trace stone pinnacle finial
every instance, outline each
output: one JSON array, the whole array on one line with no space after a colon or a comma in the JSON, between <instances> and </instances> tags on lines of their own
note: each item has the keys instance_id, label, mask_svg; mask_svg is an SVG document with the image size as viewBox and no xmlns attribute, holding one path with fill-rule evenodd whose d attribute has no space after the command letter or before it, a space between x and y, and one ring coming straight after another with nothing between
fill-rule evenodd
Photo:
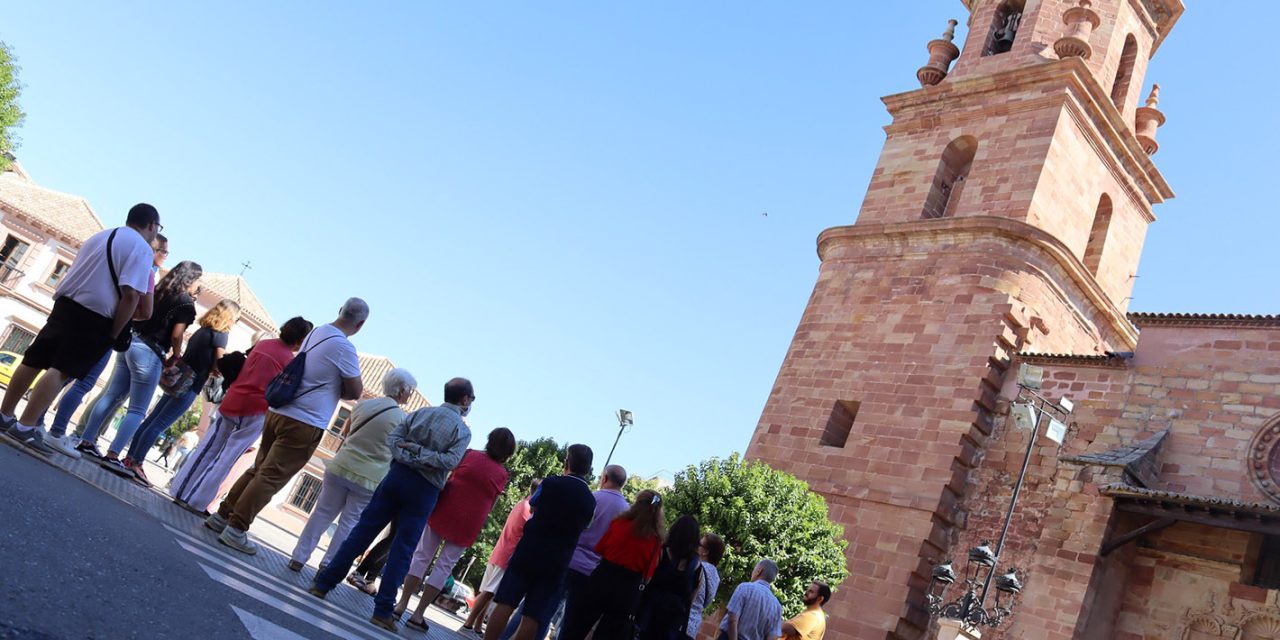
<instances>
[{"instance_id":1,"label":"stone pinnacle finial","mask_svg":"<svg viewBox=\"0 0 1280 640\"><path fill-rule=\"evenodd\" d=\"M1092 10L1090 0L1079 0L1077 6L1069 8L1063 13L1063 20L1067 27L1064 36L1058 39L1054 44L1054 49L1060 58L1079 57L1087 60L1091 57L1092 49L1089 40L1091 34L1101 23L1101 19L1098 13Z\"/></svg>"},{"instance_id":2,"label":"stone pinnacle finial","mask_svg":"<svg viewBox=\"0 0 1280 640\"><path fill-rule=\"evenodd\" d=\"M954 39L956 26L958 25L958 21L954 19L950 19L948 22L948 27L942 35L942 39L952 43Z\"/></svg>"},{"instance_id":3,"label":"stone pinnacle finial","mask_svg":"<svg viewBox=\"0 0 1280 640\"><path fill-rule=\"evenodd\" d=\"M1160 85L1157 83L1153 83L1151 91L1146 101L1145 106L1149 108L1157 108L1159 103L1159 99Z\"/></svg>"},{"instance_id":4,"label":"stone pinnacle finial","mask_svg":"<svg viewBox=\"0 0 1280 640\"><path fill-rule=\"evenodd\" d=\"M940 38L930 41L927 47L930 57L926 65L918 69L917 77L922 87L939 84L948 74L950 64L959 56L960 51L952 42L957 21L951 18L948 22L948 27Z\"/></svg>"},{"instance_id":5,"label":"stone pinnacle finial","mask_svg":"<svg viewBox=\"0 0 1280 640\"><path fill-rule=\"evenodd\" d=\"M1145 106L1136 109L1134 119L1135 134L1143 149L1150 155L1154 155L1158 151L1159 146L1155 139L1158 128L1164 124L1166 120L1165 115L1158 109L1160 85L1153 83L1151 92L1147 98Z\"/></svg>"}]
</instances>

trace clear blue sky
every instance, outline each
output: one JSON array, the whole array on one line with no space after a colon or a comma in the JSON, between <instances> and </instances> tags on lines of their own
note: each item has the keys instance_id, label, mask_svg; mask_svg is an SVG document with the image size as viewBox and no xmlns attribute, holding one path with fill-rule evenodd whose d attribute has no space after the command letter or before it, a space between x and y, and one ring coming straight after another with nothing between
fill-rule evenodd
<instances>
[{"instance_id":1,"label":"clear blue sky","mask_svg":"<svg viewBox=\"0 0 1280 640\"><path fill-rule=\"evenodd\" d=\"M20 59L27 119L18 156L39 183L86 197L109 224L140 200L160 207L176 259L195 259L211 271L238 272L242 261L253 261L248 279L279 321L296 314L328 322L345 296L364 296L373 315L356 342L361 351L385 354L415 373L434 402L445 378L465 374L477 383L476 431L507 425L522 439L543 435L593 445L601 462L612 442L619 406L636 412L636 428L624 438L616 460L645 475L745 448L817 275L814 241L821 229L854 221L889 120L878 97L918 87L913 74L948 17L965 18L960 0L844 1L801 3L688 2L340 3L7 2L0 32ZM1192 6L1156 57L1147 79L1163 84L1160 166L1179 197L1156 209L1132 309L1149 311L1277 312L1279 288L1272 259L1280 229L1276 214L1277 89L1259 71L1280 15L1280 3L1258 2L1226 12L1205 1Z\"/></svg>"}]
</instances>

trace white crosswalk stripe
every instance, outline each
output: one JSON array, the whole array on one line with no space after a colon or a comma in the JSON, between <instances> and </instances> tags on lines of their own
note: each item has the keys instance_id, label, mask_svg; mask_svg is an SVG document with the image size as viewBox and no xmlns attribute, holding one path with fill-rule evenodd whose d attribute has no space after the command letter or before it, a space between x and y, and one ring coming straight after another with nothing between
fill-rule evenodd
<instances>
[{"instance_id":1,"label":"white crosswalk stripe","mask_svg":"<svg viewBox=\"0 0 1280 640\"><path fill-rule=\"evenodd\" d=\"M341 638L364 638L373 639L385 637L397 637L392 634L367 635L358 631L351 623L343 621L341 625L337 625L316 616L313 610L309 611L279 599L203 563L197 564L213 579L246 595L322 630ZM332 619L331 615L325 614L324 618Z\"/></svg>"},{"instance_id":2,"label":"white crosswalk stripe","mask_svg":"<svg viewBox=\"0 0 1280 640\"><path fill-rule=\"evenodd\" d=\"M310 640L305 637L289 630L266 619L232 605L231 607L254 640Z\"/></svg>"}]
</instances>

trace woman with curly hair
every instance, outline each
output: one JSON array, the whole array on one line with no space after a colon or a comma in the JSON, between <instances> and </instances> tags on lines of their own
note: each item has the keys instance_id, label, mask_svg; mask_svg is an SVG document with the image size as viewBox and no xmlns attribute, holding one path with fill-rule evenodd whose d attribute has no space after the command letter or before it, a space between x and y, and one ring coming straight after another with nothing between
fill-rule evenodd
<instances>
[{"instance_id":1,"label":"woman with curly hair","mask_svg":"<svg viewBox=\"0 0 1280 640\"><path fill-rule=\"evenodd\" d=\"M130 442L143 419L159 381L163 368L181 358L184 334L188 326L196 320L195 297L204 270L196 262L182 261L156 285L154 308L150 318L134 325L132 341L128 349L117 356L114 371L86 423L82 441L95 444L112 408L127 396L128 409L103 461L105 467L123 475L134 476L133 471L122 464L118 456Z\"/></svg>"},{"instance_id":2,"label":"woman with curly hair","mask_svg":"<svg viewBox=\"0 0 1280 640\"><path fill-rule=\"evenodd\" d=\"M143 470L146 455L168 428L190 408L210 377L216 380L221 378L217 363L227 346L230 331L239 318L241 307L232 300L224 299L209 310L199 320L200 327L187 342L186 350L179 360L190 370L191 380L190 386L176 394L165 393L140 426L131 443L125 459L125 466L133 471L135 478L144 485L151 485Z\"/></svg>"}]
</instances>

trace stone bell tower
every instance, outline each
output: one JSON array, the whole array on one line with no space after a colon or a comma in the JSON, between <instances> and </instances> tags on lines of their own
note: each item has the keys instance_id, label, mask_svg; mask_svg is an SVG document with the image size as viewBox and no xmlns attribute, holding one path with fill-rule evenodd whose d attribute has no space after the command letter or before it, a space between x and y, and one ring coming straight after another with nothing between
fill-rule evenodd
<instances>
[{"instance_id":1,"label":"stone bell tower","mask_svg":"<svg viewBox=\"0 0 1280 640\"><path fill-rule=\"evenodd\" d=\"M1084 354L1134 350L1137 332L1124 316L1153 206L1174 195L1152 161L1157 128L1164 122L1154 89L1144 107L1139 104L1147 63L1184 9L1178 0L963 0L970 13L964 47L952 41L954 25L928 45L929 61L916 73L922 88L883 98L893 121L886 128L886 141L855 224L827 229L818 237L819 277L748 449L748 456L793 472L827 499L833 518L845 525L850 573L830 606L829 638L922 638L930 626L923 604L930 559L946 556L966 522L966 484L970 471L980 465L999 416L996 401L1012 353L1020 351ZM1027 591L1048 586L1031 579Z\"/></svg>"}]
</instances>

